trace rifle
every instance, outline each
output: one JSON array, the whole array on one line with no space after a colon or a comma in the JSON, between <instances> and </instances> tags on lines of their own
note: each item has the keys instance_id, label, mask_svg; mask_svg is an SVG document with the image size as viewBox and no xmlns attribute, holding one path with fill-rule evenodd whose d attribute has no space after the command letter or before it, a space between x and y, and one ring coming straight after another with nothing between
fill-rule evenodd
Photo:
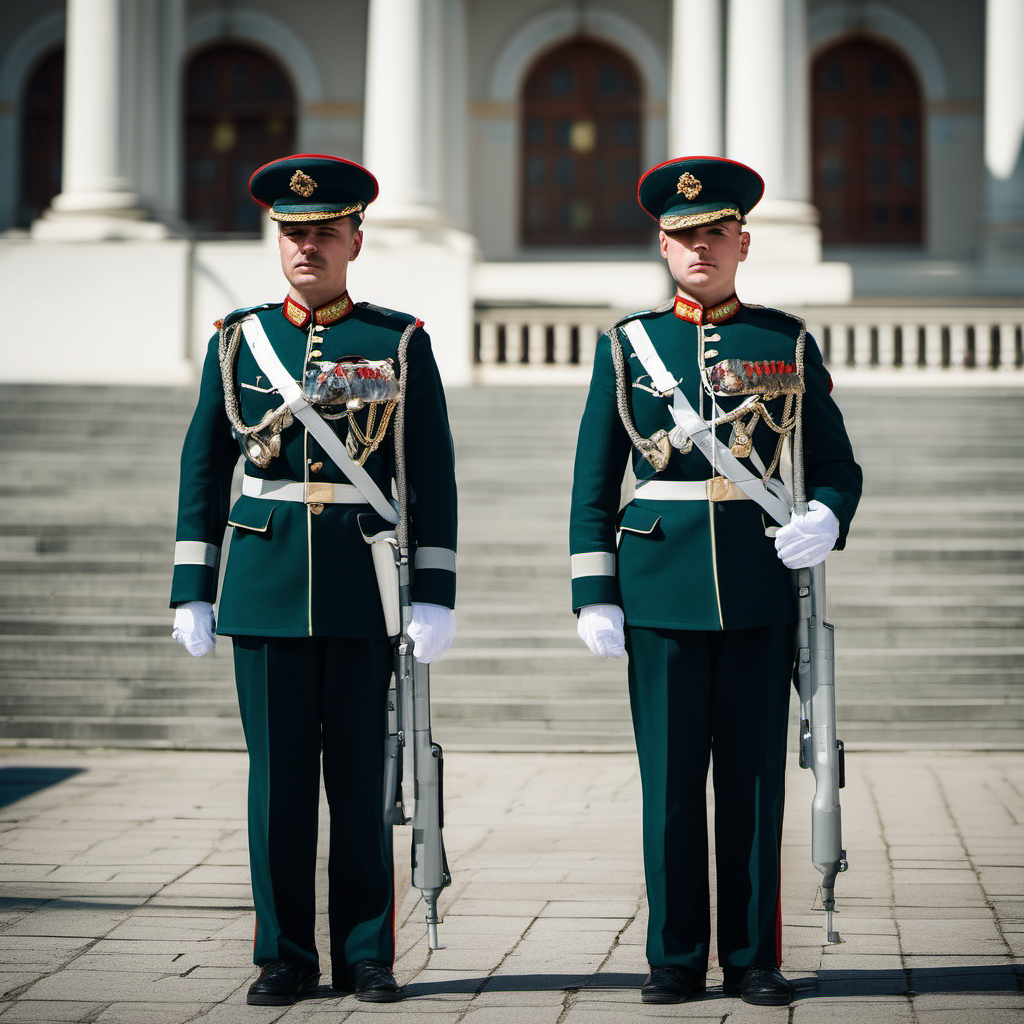
<instances>
[{"instance_id":1,"label":"rifle","mask_svg":"<svg viewBox=\"0 0 1024 1024\"><path fill-rule=\"evenodd\" d=\"M827 941L834 944L842 941L832 924L835 905L834 887L837 874L848 869L846 853L842 846L840 791L845 785L844 744L836 735L834 648L834 626L825 621L825 565L821 563L817 566L795 570L799 613L796 634L796 681L800 698L800 768L811 768L815 781L815 792L811 808L811 861L823 876L820 888L826 919ZM793 447L794 514L806 514L807 506L804 482L801 412L798 408Z\"/></svg>"},{"instance_id":2,"label":"rifle","mask_svg":"<svg viewBox=\"0 0 1024 1024\"><path fill-rule=\"evenodd\" d=\"M441 746L431 740L429 666L416 661L408 631L412 618L412 568L410 553L408 497L404 445L405 386L407 378L405 352L414 324L405 331L399 346L400 395L395 414L395 479L399 513L396 531L363 529L364 539L370 543L389 636L395 636L395 670L387 698L388 732L385 753L384 820L391 825L412 824L412 885L420 889L425 903L429 948L440 949L437 929L440 922L437 906L438 895L451 881L443 843L443 755Z\"/></svg>"}]
</instances>

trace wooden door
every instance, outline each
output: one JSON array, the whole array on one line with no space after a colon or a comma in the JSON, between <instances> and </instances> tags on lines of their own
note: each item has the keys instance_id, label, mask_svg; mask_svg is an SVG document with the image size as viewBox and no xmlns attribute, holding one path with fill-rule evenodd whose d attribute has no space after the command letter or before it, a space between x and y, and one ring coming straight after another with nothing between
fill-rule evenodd
<instances>
[{"instance_id":1,"label":"wooden door","mask_svg":"<svg viewBox=\"0 0 1024 1024\"><path fill-rule=\"evenodd\" d=\"M285 73L270 57L252 49L235 45L223 45L204 51L189 61L185 76L185 217L204 236L254 234L260 232L260 210L247 191L248 178L260 165L293 152L295 143L295 93Z\"/></svg>"},{"instance_id":2,"label":"wooden door","mask_svg":"<svg viewBox=\"0 0 1024 1024\"><path fill-rule=\"evenodd\" d=\"M833 47L815 60L812 72L812 139L813 199L821 214L822 235L824 244L920 245L924 239L924 183L921 92L912 70L897 53L871 40L851 40Z\"/></svg>"},{"instance_id":3,"label":"wooden door","mask_svg":"<svg viewBox=\"0 0 1024 1024\"><path fill-rule=\"evenodd\" d=\"M653 227L636 201L636 188L641 169L641 88L636 70L624 55L602 44L583 39L561 46L538 60L527 76L523 93L521 135L521 239L526 246L616 246L645 243L651 239Z\"/></svg>"}]
</instances>

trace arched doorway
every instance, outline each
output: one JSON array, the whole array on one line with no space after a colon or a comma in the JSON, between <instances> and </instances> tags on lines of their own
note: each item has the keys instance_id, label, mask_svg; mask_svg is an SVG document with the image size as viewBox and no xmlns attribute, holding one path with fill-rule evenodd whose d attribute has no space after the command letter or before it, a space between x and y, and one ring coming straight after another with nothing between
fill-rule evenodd
<instances>
[{"instance_id":1,"label":"arched doorway","mask_svg":"<svg viewBox=\"0 0 1024 1024\"><path fill-rule=\"evenodd\" d=\"M822 239L825 244L920 245L924 239L924 182L921 91L915 75L905 60L890 48L871 40L859 39L842 42L818 56L812 70L813 199L821 214Z\"/></svg>"},{"instance_id":2,"label":"arched doorway","mask_svg":"<svg viewBox=\"0 0 1024 1024\"><path fill-rule=\"evenodd\" d=\"M539 59L527 75L523 91L520 182L521 236L524 246L642 245L651 239L651 224L635 200L636 187L641 169L641 87L635 68L623 54L601 43L580 39L559 47Z\"/></svg>"},{"instance_id":3,"label":"arched doorway","mask_svg":"<svg viewBox=\"0 0 1024 1024\"><path fill-rule=\"evenodd\" d=\"M184 91L185 133L185 218L203 235L257 234L260 229L260 211L247 192L247 181L252 172L262 164L293 152L295 139L295 93L287 76L275 61L261 52L232 43L207 49L191 59L185 73Z\"/></svg>"},{"instance_id":4,"label":"arched doorway","mask_svg":"<svg viewBox=\"0 0 1024 1024\"><path fill-rule=\"evenodd\" d=\"M27 80L21 114L19 183L16 222L18 227L27 227L46 210L61 187L64 74L64 51L62 47L45 56L39 61Z\"/></svg>"}]
</instances>

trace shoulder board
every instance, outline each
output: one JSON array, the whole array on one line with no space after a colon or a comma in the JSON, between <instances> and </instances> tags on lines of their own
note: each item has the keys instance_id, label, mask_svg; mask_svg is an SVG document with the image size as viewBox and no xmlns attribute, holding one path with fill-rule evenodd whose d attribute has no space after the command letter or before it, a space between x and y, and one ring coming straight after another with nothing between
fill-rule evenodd
<instances>
[{"instance_id":1,"label":"shoulder board","mask_svg":"<svg viewBox=\"0 0 1024 1024\"><path fill-rule=\"evenodd\" d=\"M221 324L228 327L251 314L258 311L279 307L284 304L280 302L274 303L267 303L249 307L245 307L234 310L230 313L221 321L215 325L220 329Z\"/></svg>"},{"instance_id":2,"label":"shoulder board","mask_svg":"<svg viewBox=\"0 0 1024 1024\"><path fill-rule=\"evenodd\" d=\"M797 330L798 332L806 329L806 324L803 319L793 314L770 307L744 303L745 308L757 314L760 314L787 324Z\"/></svg>"},{"instance_id":3,"label":"shoulder board","mask_svg":"<svg viewBox=\"0 0 1024 1024\"><path fill-rule=\"evenodd\" d=\"M420 323L417 318L409 314L361 301L355 304L355 308L363 310L391 320L398 321L394 324L395 330L403 330L410 324L415 322Z\"/></svg>"},{"instance_id":4,"label":"shoulder board","mask_svg":"<svg viewBox=\"0 0 1024 1024\"><path fill-rule=\"evenodd\" d=\"M618 320L613 326L617 328L633 320L663 313L672 309L674 299L669 299L668 301L658 306L651 309L634 312L627 315Z\"/></svg>"}]
</instances>

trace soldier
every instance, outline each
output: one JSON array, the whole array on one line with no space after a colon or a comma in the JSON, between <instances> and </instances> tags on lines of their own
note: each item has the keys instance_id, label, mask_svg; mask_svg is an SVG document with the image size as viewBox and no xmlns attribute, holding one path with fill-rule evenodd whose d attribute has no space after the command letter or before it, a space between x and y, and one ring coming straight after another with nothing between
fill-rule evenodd
<instances>
[{"instance_id":1,"label":"soldier","mask_svg":"<svg viewBox=\"0 0 1024 1024\"><path fill-rule=\"evenodd\" d=\"M798 319L772 309L742 304L735 294L735 275L751 244L744 218L764 193L761 178L742 163L693 156L660 164L640 178L638 202L660 224L660 249L677 287L666 305L626 317L600 339L576 452L570 534L573 600L580 636L599 657L628 657L629 692L643 788L645 869L650 915L646 948L651 972L640 990L643 1002L672 1003L704 991L710 944L706 780L713 754L718 952L726 993L756 1004L788 1004L794 988L780 973L780 856L789 691L794 665L794 625L797 609L789 568L814 565L843 544L860 495L861 477L818 350ZM787 520L791 503L781 480L784 449L802 408L808 512L778 530L769 509ZM620 510L620 487L629 455L636 480L635 497Z\"/></svg>"},{"instance_id":2,"label":"soldier","mask_svg":"<svg viewBox=\"0 0 1024 1024\"><path fill-rule=\"evenodd\" d=\"M314 937L316 848L321 764L331 813L328 910L333 988L378 1003L400 998L392 973L394 954L394 886L391 830L383 821L385 700L394 660L365 531L376 532L389 512L396 458L405 452L415 550L411 636L418 661L431 662L447 650L454 636L456 504L453 451L441 381L421 322L405 314L351 300L346 288L348 263L360 254L362 213L377 194L377 182L365 168L337 157L301 154L270 162L251 175L249 191L278 224L281 266L289 286L284 300L230 312L209 344L198 401L183 447L171 606L176 607L174 636L198 657L214 649L215 632L232 637L237 691L250 761L248 814L250 864L256 919L254 961L261 971L247 992L249 1004L287 1005L316 988L321 971ZM332 438L297 422L280 392L299 384ZM215 627L214 611L221 543L226 524L234 528ZM244 455L242 492L232 506L229 499L233 469ZM393 445L396 402L403 400L407 434Z\"/></svg>"}]
</instances>

